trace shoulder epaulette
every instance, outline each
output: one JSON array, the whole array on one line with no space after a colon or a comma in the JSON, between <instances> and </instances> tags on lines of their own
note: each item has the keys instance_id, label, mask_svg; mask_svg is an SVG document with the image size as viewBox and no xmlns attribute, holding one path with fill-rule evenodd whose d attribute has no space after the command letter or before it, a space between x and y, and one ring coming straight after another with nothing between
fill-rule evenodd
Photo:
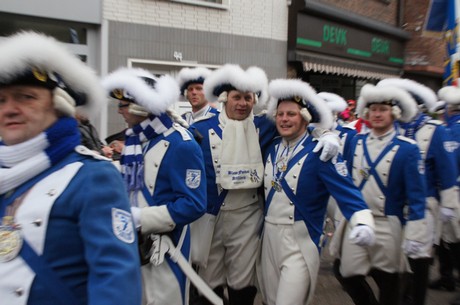
<instances>
[{"instance_id":1,"label":"shoulder epaulette","mask_svg":"<svg viewBox=\"0 0 460 305\"><path fill-rule=\"evenodd\" d=\"M427 124L437 125L440 126L438 125L443 125L443 122L439 120L433 120L435 119L427 121Z\"/></svg>"},{"instance_id":2,"label":"shoulder epaulette","mask_svg":"<svg viewBox=\"0 0 460 305\"><path fill-rule=\"evenodd\" d=\"M200 117L195 120L194 123L208 119L216 115L216 113L209 112L203 116Z\"/></svg>"},{"instance_id":3,"label":"shoulder epaulette","mask_svg":"<svg viewBox=\"0 0 460 305\"><path fill-rule=\"evenodd\" d=\"M88 156L98 160L111 161L113 161L112 160L104 156L103 156L96 152L82 145L79 145L75 147L75 151L78 153L82 155Z\"/></svg>"},{"instance_id":4,"label":"shoulder epaulette","mask_svg":"<svg viewBox=\"0 0 460 305\"><path fill-rule=\"evenodd\" d=\"M262 117L267 115L268 111L264 109L265 110L263 110L260 112L254 115L256 117Z\"/></svg>"},{"instance_id":5,"label":"shoulder epaulette","mask_svg":"<svg viewBox=\"0 0 460 305\"><path fill-rule=\"evenodd\" d=\"M417 144L418 143L414 140L404 136L400 135L399 136L398 134L397 139L413 144Z\"/></svg>"},{"instance_id":6,"label":"shoulder epaulette","mask_svg":"<svg viewBox=\"0 0 460 305\"><path fill-rule=\"evenodd\" d=\"M201 117L194 121L192 125L196 123L197 123L201 122L206 121L214 117L216 115L214 114L210 115L209 116L207 115Z\"/></svg>"}]
</instances>

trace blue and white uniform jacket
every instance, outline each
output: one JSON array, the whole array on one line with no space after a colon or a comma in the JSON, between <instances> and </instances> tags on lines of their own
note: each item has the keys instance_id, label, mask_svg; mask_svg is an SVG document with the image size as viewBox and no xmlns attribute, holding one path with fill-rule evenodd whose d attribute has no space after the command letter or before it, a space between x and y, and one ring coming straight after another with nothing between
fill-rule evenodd
<instances>
[{"instance_id":1,"label":"blue and white uniform jacket","mask_svg":"<svg viewBox=\"0 0 460 305\"><path fill-rule=\"evenodd\" d=\"M194 113L190 111L183 114L182 113L182 118L190 125L197 121L211 117L219 114L219 111L209 105L207 105L202 109Z\"/></svg>"},{"instance_id":2,"label":"blue and white uniform jacket","mask_svg":"<svg viewBox=\"0 0 460 305\"><path fill-rule=\"evenodd\" d=\"M332 130L332 132L338 135L341 141L340 151L339 151L342 156L346 156L349 149L350 143L352 139L357 133L357 132L354 127L340 125L336 123L336 127Z\"/></svg>"},{"instance_id":3,"label":"blue and white uniform jacket","mask_svg":"<svg viewBox=\"0 0 460 305\"><path fill-rule=\"evenodd\" d=\"M0 216L4 217L8 206L18 204L14 221L21 226L21 234L25 241L19 256L7 262L0 262L0 288L1 304L16 305L89 305L116 304L133 305L141 303L141 281L137 245L127 195L120 174L110 162L97 160L92 157L94 153L82 146L77 146L76 150L58 163L17 188L12 192L0 196ZM15 199L23 198L21 202Z\"/></svg>"},{"instance_id":4,"label":"blue and white uniform jacket","mask_svg":"<svg viewBox=\"0 0 460 305\"><path fill-rule=\"evenodd\" d=\"M324 162L319 159L319 154L312 152L316 144L312 136L307 136L304 142L299 144L295 149L287 165L280 183L282 188L277 191L273 183L275 177L281 175L274 168L277 153L281 142L281 138L275 139L269 149L265 164L264 185L266 203L265 208L265 221L277 224L291 224L302 227L306 234L312 242L310 246L314 246L318 254L320 248L319 244L329 196L333 196L346 219L350 221L351 226L362 224L374 226L373 218L361 194L349 176L347 168L341 157L338 155L338 161L335 165L330 161Z\"/></svg>"},{"instance_id":5,"label":"blue and white uniform jacket","mask_svg":"<svg viewBox=\"0 0 460 305\"><path fill-rule=\"evenodd\" d=\"M452 142L448 145L449 149L449 150L453 150L456 159L457 169L457 186L460 186L460 114L456 115L454 115L448 118L447 122L447 126L451 139Z\"/></svg>"},{"instance_id":6,"label":"blue and white uniform jacket","mask_svg":"<svg viewBox=\"0 0 460 305\"><path fill-rule=\"evenodd\" d=\"M447 120L447 126L450 138L450 142L445 142L445 149L449 151L453 151L455 158L457 173L457 180L456 182L457 188L460 187L460 115L452 115ZM454 220L449 222L449 225L443 225L442 239L446 242L451 243L456 243L460 241L460 208L457 208L457 216ZM452 196L452 199L460 197Z\"/></svg>"},{"instance_id":7,"label":"blue and white uniform jacket","mask_svg":"<svg viewBox=\"0 0 460 305\"><path fill-rule=\"evenodd\" d=\"M350 148L350 143L353 138L357 133L354 127L344 126L335 123L335 127L331 131L336 134L340 139L340 147L339 152L344 159L348 155L348 151ZM333 221L336 228L336 230L339 224L339 222L344 218L340 211L334 198L330 197L328 204L328 208L327 215ZM326 239L322 240L322 244L326 244ZM327 238L327 235L323 235L324 238Z\"/></svg>"},{"instance_id":8,"label":"blue and white uniform jacket","mask_svg":"<svg viewBox=\"0 0 460 305\"><path fill-rule=\"evenodd\" d=\"M408 128L412 124L401 124L401 134L416 141L419 147L422 159L425 163L426 193L428 200L428 208L432 211L436 211L438 203L447 208L457 208L458 204L458 188L456 185L456 181L458 174L454 152L454 147L447 130L443 125L441 121L431 120L429 116L422 114L416 118L415 123L416 128Z\"/></svg>"},{"instance_id":9,"label":"blue and white uniform jacket","mask_svg":"<svg viewBox=\"0 0 460 305\"><path fill-rule=\"evenodd\" d=\"M205 162L205 166L207 187L207 198L208 200L207 213L217 215L227 196L228 191L221 188L216 182L216 173L219 169L220 152L222 143L222 130L219 124L219 120L218 115L198 121L191 126L190 130L202 149ZM254 116L254 123L259 135L259 142L262 154L276 134L276 128L273 122L264 116ZM235 194L235 198L239 196L238 200L232 200L234 204L232 208L238 208L243 207L258 201L257 189L251 190L234 190L230 192Z\"/></svg>"},{"instance_id":10,"label":"blue and white uniform jacket","mask_svg":"<svg viewBox=\"0 0 460 305\"><path fill-rule=\"evenodd\" d=\"M156 136L144 145L144 187L142 192L132 193L131 197L136 195L141 209L141 231L142 235L151 234L167 234L186 258L190 258L190 231L188 225L203 215L206 207L206 183L204 175L203 157L200 148L186 129L175 124L168 131ZM167 263L169 268L152 269L149 265L143 266L150 272L148 276L144 275L144 281L150 281L143 284L146 290L151 289L155 290L151 297L147 297L147 301L162 304L183 304L187 303L187 278L178 265L171 260L170 256L166 255L163 264ZM177 291L181 292L182 301L177 300ZM152 292L146 291L143 293L148 295Z\"/></svg>"},{"instance_id":11,"label":"blue and white uniform jacket","mask_svg":"<svg viewBox=\"0 0 460 305\"><path fill-rule=\"evenodd\" d=\"M378 145L381 140L369 134L359 134L353 138L347 160L347 165L355 183L361 191L367 204L375 217L384 217L388 215L396 216L402 225L406 225L405 238L425 243L427 234L425 219L425 201L426 195L425 191L424 164L421 158L419 149L415 141L398 135L394 131L382 137L389 137L377 154L371 157L368 146ZM405 218L405 205L409 207Z\"/></svg>"}]
</instances>

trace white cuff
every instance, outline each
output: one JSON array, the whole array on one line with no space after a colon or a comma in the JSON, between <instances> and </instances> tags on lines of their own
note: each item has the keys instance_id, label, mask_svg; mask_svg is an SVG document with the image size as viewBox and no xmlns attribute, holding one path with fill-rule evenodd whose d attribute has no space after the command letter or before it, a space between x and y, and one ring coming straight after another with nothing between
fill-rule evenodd
<instances>
[{"instance_id":1,"label":"white cuff","mask_svg":"<svg viewBox=\"0 0 460 305\"><path fill-rule=\"evenodd\" d=\"M131 207L131 212L135 229L138 230L140 229L141 225L141 209L137 207Z\"/></svg>"},{"instance_id":2,"label":"white cuff","mask_svg":"<svg viewBox=\"0 0 460 305\"><path fill-rule=\"evenodd\" d=\"M176 225L171 216L168 210L166 204L161 206L152 206L146 207L141 209L141 223L142 227L141 230L143 234L156 234L168 232L172 231Z\"/></svg>"},{"instance_id":3,"label":"white cuff","mask_svg":"<svg viewBox=\"0 0 460 305\"><path fill-rule=\"evenodd\" d=\"M364 209L359 211L358 211L353 214L349 221L350 226L353 228L359 224L366 225L375 230L375 226L374 219L372 213L370 209Z\"/></svg>"}]
</instances>

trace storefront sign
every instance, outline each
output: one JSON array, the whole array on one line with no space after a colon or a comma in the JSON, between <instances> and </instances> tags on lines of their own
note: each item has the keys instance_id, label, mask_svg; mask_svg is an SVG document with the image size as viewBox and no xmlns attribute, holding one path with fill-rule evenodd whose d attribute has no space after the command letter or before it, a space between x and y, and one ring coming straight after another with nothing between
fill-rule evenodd
<instances>
[{"instance_id":1,"label":"storefront sign","mask_svg":"<svg viewBox=\"0 0 460 305\"><path fill-rule=\"evenodd\" d=\"M402 66L404 62L403 58L404 44L399 40L379 34L356 28L346 25L304 14L298 14L296 42L296 49L301 50L306 50L348 58L387 65L398 66Z\"/></svg>"}]
</instances>

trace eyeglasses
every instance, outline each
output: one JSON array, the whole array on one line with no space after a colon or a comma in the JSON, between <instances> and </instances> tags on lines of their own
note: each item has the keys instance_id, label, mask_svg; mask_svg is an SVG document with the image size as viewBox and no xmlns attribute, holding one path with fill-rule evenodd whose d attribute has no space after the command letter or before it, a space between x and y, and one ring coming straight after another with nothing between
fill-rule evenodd
<instances>
[{"instance_id":1,"label":"eyeglasses","mask_svg":"<svg viewBox=\"0 0 460 305\"><path fill-rule=\"evenodd\" d=\"M118 105L118 109L125 108L125 107L129 107L130 103L122 104L124 103L119 102Z\"/></svg>"}]
</instances>

